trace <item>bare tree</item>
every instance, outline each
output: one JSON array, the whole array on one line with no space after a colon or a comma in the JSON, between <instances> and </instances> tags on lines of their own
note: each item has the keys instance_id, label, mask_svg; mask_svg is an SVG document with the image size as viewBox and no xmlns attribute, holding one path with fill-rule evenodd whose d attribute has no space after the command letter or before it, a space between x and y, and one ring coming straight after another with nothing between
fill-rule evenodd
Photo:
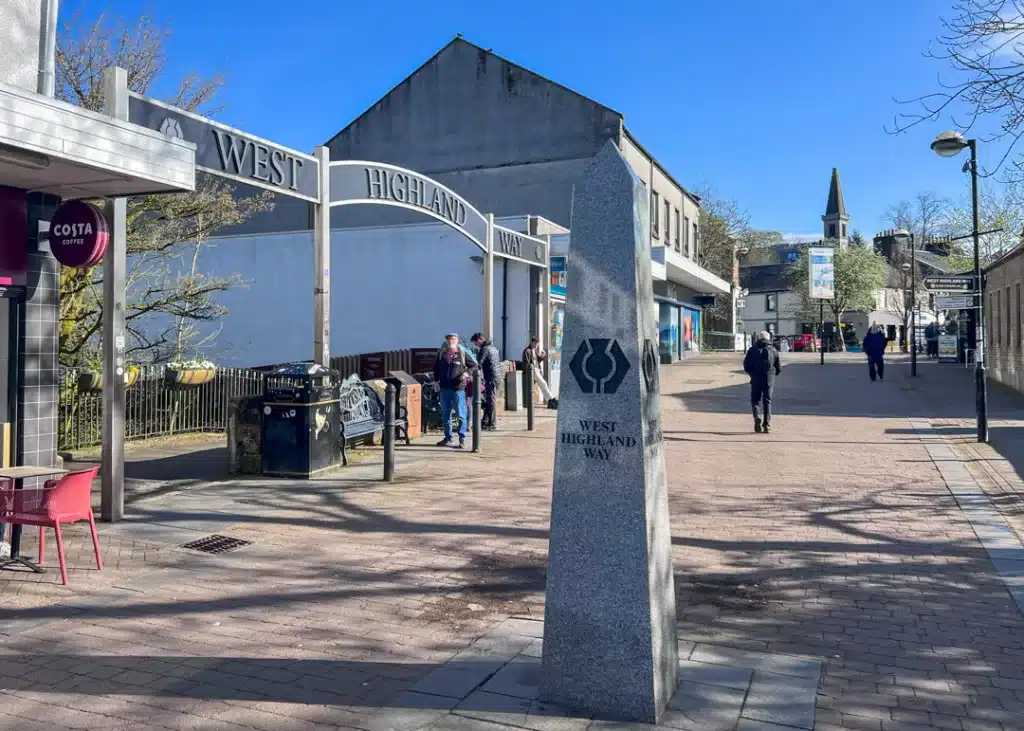
<instances>
[{"instance_id":1,"label":"bare tree","mask_svg":"<svg viewBox=\"0 0 1024 731\"><path fill-rule=\"evenodd\" d=\"M923 285L923 274L920 264L916 264L916 272L912 271L915 263L908 251L901 248L894 253L890 260L882 295L883 301L880 308L899 318L903 327L903 332L909 334L909 327L915 306L919 311L928 294Z\"/></svg>"},{"instance_id":2,"label":"bare tree","mask_svg":"<svg viewBox=\"0 0 1024 731\"><path fill-rule=\"evenodd\" d=\"M129 200L127 222L129 269L126 275L127 299L126 324L130 340L126 352L137 360L159 361L182 356L185 350L198 348L194 323L219 319L225 312L213 296L239 283L239 276L211 277L198 271L198 254L211 235L221 228L239 223L255 213L272 207L271 193L237 198L231 185L217 179L199 175L195 193L133 197ZM143 15L131 25L101 17L86 24L77 13L60 33L56 58L56 92L59 99L96 111L101 109L103 69L116 65L126 69L130 90L145 95L163 71L165 63L164 45L170 32ZM102 266L84 270L61 268L60 363L66 366L97 365L99 332L102 321ZM188 111L210 114L218 111L209 104L222 84L220 76L204 79L192 74L179 81L176 94L165 101Z\"/></svg>"},{"instance_id":3,"label":"bare tree","mask_svg":"<svg viewBox=\"0 0 1024 731\"><path fill-rule=\"evenodd\" d=\"M1014 149L1024 131L1024 34L1024 0L957 0L949 16L942 19L943 31L926 54L949 68L951 73L939 78L939 89L913 98L896 101L914 109L898 114L889 131L902 132L923 122L946 118L965 134L970 134L982 119L995 118L994 131L981 138L989 142L1001 142L1004 146L1001 157L994 169L998 170L1007 159L1012 160L1012 175L1019 178L1024 172L1020 158L1013 159Z\"/></svg>"},{"instance_id":4,"label":"bare tree","mask_svg":"<svg viewBox=\"0 0 1024 731\"><path fill-rule=\"evenodd\" d=\"M903 228L913 234L916 243L919 247L931 237L946 235L949 231L950 225L951 202L946 198L927 191L917 192L912 199L900 201L887 207L885 215L893 228Z\"/></svg>"},{"instance_id":5,"label":"bare tree","mask_svg":"<svg viewBox=\"0 0 1024 731\"><path fill-rule=\"evenodd\" d=\"M700 244L697 250L697 264L729 282L733 281L733 268L737 261L737 251L745 249L748 253L762 251L783 240L780 233L753 230L750 225L750 217L737 201L723 198L706 184L697 190L701 201L700 226ZM722 319L731 317L731 300L726 297L719 297L715 307L706 311L711 318Z\"/></svg>"}]
</instances>

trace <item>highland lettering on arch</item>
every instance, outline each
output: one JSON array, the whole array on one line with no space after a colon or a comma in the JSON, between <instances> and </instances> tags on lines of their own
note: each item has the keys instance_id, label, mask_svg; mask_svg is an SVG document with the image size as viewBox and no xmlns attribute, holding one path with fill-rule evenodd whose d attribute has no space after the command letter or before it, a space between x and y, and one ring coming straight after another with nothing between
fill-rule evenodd
<instances>
[{"instance_id":1,"label":"highland lettering on arch","mask_svg":"<svg viewBox=\"0 0 1024 731\"><path fill-rule=\"evenodd\" d=\"M487 219L461 196L438 182L414 171L383 163L350 160L330 162L329 205L384 204L422 212L458 230L481 249L486 251L487 233Z\"/></svg>"}]
</instances>

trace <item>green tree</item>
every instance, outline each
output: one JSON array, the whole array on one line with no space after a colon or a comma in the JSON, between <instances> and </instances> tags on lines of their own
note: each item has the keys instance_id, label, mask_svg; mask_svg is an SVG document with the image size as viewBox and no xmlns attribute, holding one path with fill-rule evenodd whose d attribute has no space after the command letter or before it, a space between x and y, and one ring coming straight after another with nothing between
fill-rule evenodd
<instances>
[{"instance_id":1,"label":"green tree","mask_svg":"<svg viewBox=\"0 0 1024 731\"><path fill-rule=\"evenodd\" d=\"M203 344L197 341L196 323L217 320L226 310L215 301L215 295L239 283L239 276L217 277L204 274L196 267L200 250L215 231L241 222L255 213L273 207L270 193L245 197L234 196L233 186L213 177L198 176L195 193L133 197L129 200L127 220L126 326L129 338L127 353L137 361L160 361L192 355ZM147 95L158 81L166 63L164 47L170 31L143 16L130 25L101 16L85 23L77 13L59 34L56 58L56 96L62 100L95 111L102 111L102 70L115 65L126 69L130 90ZM64 366L97 366L99 337L102 320L102 265L84 270L61 268L60 346L59 361ZM205 79L191 74L178 83L174 94L163 100L182 109L208 115L219 111L210 104L223 83L219 76Z\"/></svg>"},{"instance_id":2,"label":"green tree","mask_svg":"<svg viewBox=\"0 0 1024 731\"><path fill-rule=\"evenodd\" d=\"M857 246L839 247L837 240L827 240L819 246L835 248L834 263L835 299L825 301L825 308L831 314L832 320L838 326L842 320L842 314L847 311L868 312L876 309L879 294L886 282L886 265L884 257L867 247ZM809 298L809 257L806 252L810 247L802 247L801 255L789 271L789 283L792 291L798 295L801 312L816 318L820 301ZM838 338L838 347L845 349L842 338Z\"/></svg>"}]
</instances>

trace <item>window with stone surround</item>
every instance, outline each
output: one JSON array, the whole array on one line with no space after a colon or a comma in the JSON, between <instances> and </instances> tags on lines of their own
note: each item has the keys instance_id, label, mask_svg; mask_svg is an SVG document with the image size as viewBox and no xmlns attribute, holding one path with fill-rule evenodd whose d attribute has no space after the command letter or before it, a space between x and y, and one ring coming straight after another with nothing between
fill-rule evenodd
<instances>
[{"instance_id":1,"label":"window with stone surround","mask_svg":"<svg viewBox=\"0 0 1024 731\"><path fill-rule=\"evenodd\" d=\"M671 245L670 239L671 233L671 215L672 207L670 201L666 200L664 202L664 223L665 241L666 247Z\"/></svg>"},{"instance_id":2,"label":"window with stone surround","mask_svg":"<svg viewBox=\"0 0 1024 731\"><path fill-rule=\"evenodd\" d=\"M995 303L993 306L991 297L988 298L988 303L992 316L992 324L991 331L995 338L994 345L1001 345L1002 328L1000 327L999 314L1002 310L1002 303L999 296L1001 292L995 292Z\"/></svg>"},{"instance_id":3,"label":"window with stone surround","mask_svg":"<svg viewBox=\"0 0 1024 731\"><path fill-rule=\"evenodd\" d=\"M1021 350L1021 336L1022 332L1021 325L1021 317L1024 317L1024 307L1021 307L1021 283L1017 282L1017 349Z\"/></svg>"},{"instance_id":4,"label":"window with stone surround","mask_svg":"<svg viewBox=\"0 0 1024 731\"><path fill-rule=\"evenodd\" d=\"M1010 287L1008 286L1004 289L1005 309L1005 313L1006 345L1009 350L1013 343L1012 322L1012 313L1011 304Z\"/></svg>"},{"instance_id":5,"label":"window with stone surround","mask_svg":"<svg viewBox=\"0 0 1024 731\"><path fill-rule=\"evenodd\" d=\"M651 233L652 237L656 239L659 238L659 219L660 215L659 196L657 192L652 190L651 195L651 203L650 207L651 213L651 225L652 229Z\"/></svg>"}]
</instances>

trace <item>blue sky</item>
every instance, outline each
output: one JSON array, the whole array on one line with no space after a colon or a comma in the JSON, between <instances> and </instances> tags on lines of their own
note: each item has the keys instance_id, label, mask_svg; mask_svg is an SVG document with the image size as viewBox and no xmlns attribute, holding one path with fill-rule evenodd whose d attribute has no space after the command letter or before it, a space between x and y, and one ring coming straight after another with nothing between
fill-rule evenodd
<instances>
[{"instance_id":1,"label":"blue sky","mask_svg":"<svg viewBox=\"0 0 1024 731\"><path fill-rule=\"evenodd\" d=\"M385 3L321 0L66 0L61 5L62 23L83 5L88 16L103 10L132 19L144 11L172 29L167 82L191 72L227 75L220 121L305 151L331 137L459 32L469 40L625 113L629 129L686 187L709 184L722 196L736 199L750 212L754 226L791 233L819 233L832 166L839 169L852 226L869 237L884 227L886 205L924 190L961 198L966 185L957 162L939 159L927 147L932 137L950 124L928 123L897 137L884 130L901 107L892 100L934 90L941 63L921 56L940 29L939 19L952 0L785 0L776 4L755 0L660 0L644 3L521 0L515 3L486 3L461 0L391 0ZM997 153L981 147L982 165Z\"/></svg>"}]
</instances>

